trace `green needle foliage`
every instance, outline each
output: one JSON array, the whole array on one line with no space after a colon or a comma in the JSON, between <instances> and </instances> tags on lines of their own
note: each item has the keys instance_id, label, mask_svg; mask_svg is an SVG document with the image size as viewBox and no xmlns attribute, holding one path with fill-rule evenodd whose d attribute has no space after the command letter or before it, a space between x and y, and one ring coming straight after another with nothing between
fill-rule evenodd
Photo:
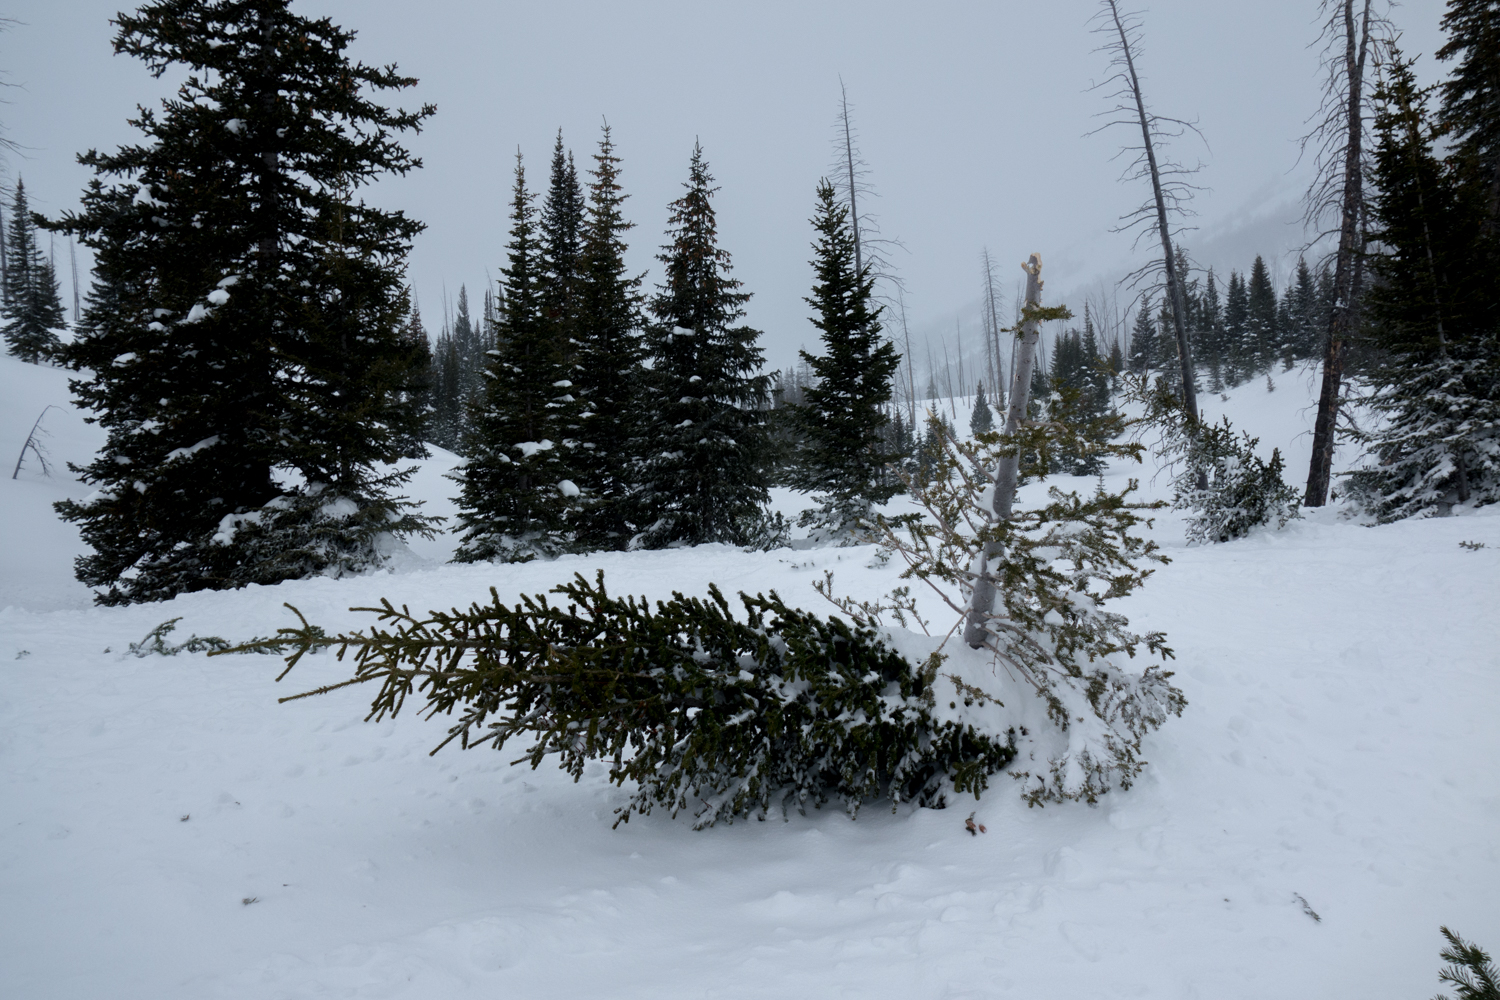
<instances>
[{"instance_id":1,"label":"green needle foliage","mask_svg":"<svg viewBox=\"0 0 1500 1000\"><path fill-rule=\"evenodd\" d=\"M1444 926L1439 929L1450 945L1441 952L1441 958L1452 964L1440 970L1439 981L1455 986L1455 1000L1500 1000L1500 970L1492 963L1489 954L1476 945L1465 941L1457 934ZM1433 1000L1448 1000L1445 994L1438 994Z\"/></svg>"},{"instance_id":2,"label":"green needle foliage","mask_svg":"<svg viewBox=\"0 0 1500 1000\"><path fill-rule=\"evenodd\" d=\"M551 591L567 603L554 604L541 594L507 607L492 588L490 603L418 617L385 601L371 609L380 622L365 631L329 636L297 614L303 625L226 652L273 650L286 653L287 672L312 650L330 648L355 659L351 679L291 697L302 698L368 682L379 685L368 718L396 716L411 698L421 702L423 715L455 719L436 750L456 740L465 748L530 741L522 759L535 768L551 755L577 780L592 759L608 762L612 781L637 787L615 824L657 807L693 813L695 829L740 817L840 800L851 816L873 798L940 806L947 791L978 793L1015 756L1014 733L998 738L957 719L935 717L936 656L918 668L882 643L874 631L790 608L776 595L739 596L746 617L740 622L716 587L707 601L678 594L652 608L645 599L609 597L601 573L593 584L580 577Z\"/></svg>"}]
</instances>

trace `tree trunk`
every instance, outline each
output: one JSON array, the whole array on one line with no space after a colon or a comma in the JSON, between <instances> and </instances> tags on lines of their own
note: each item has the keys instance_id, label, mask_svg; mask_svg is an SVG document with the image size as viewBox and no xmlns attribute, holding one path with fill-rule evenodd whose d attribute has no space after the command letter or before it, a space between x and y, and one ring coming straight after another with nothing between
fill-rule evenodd
<instances>
[{"instance_id":1,"label":"tree trunk","mask_svg":"<svg viewBox=\"0 0 1500 1000\"><path fill-rule=\"evenodd\" d=\"M856 176L852 153L852 136L847 101L847 92L841 81L841 123L844 134L846 161L849 187L850 217L854 246L856 275L862 278L863 274L862 251L856 195Z\"/></svg>"},{"instance_id":2,"label":"tree trunk","mask_svg":"<svg viewBox=\"0 0 1500 1000\"><path fill-rule=\"evenodd\" d=\"M901 316L901 322L904 341L908 381L909 422L915 437L917 429L916 416L916 400L914 374L914 358L911 352L911 345L904 304L904 295L898 299Z\"/></svg>"},{"instance_id":3,"label":"tree trunk","mask_svg":"<svg viewBox=\"0 0 1500 1000\"><path fill-rule=\"evenodd\" d=\"M995 370L992 384L997 409L1005 405L1003 361L998 320L993 270L987 248L984 255L987 284L986 290L989 319L990 339L992 340L995 363Z\"/></svg>"},{"instance_id":4,"label":"tree trunk","mask_svg":"<svg viewBox=\"0 0 1500 1000\"><path fill-rule=\"evenodd\" d=\"M1040 336L1040 320L1026 317L1024 311L1021 327L1019 357L1014 361L1004 430L1007 436L1014 435L1026 417L1037 344ZM987 620L993 609L996 589L989 571L989 563L999 555L998 543L989 543L981 550L972 568L975 575L964 639L971 647L980 648L988 639ZM997 520L1010 520L1012 513L1019 474L1020 450L1018 446L1015 453L1001 458L995 473L991 516ZM1039 253L1033 253L1023 268L1027 274L1025 305L1028 310L1040 308L1043 283L1040 278L1041 260Z\"/></svg>"},{"instance_id":5,"label":"tree trunk","mask_svg":"<svg viewBox=\"0 0 1500 1000\"><path fill-rule=\"evenodd\" d=\"M1115 0L1107 0L1118 35L1142 133L1143 145L1152 185L1157 221L1156 225L1161 241L1168 294L1178 349L1184 409L1191 423L1196 423L1199 417L1192 359L1186 329L1186 306L1181 274L1177 274L1176 259L1169 232L1167 212L1149 119L1144 108L1144 101L1129 42Z\"/></svg>"},{"instance_id":6,"label":"tree trunk","mask_svg":"<svg viewBox=\"0 0 1500 1000\"><path fill-rule=\"evenodd\" d=\"M0 305L8 305L10 300L9 264L8 259L7 236L3 216L3 208L0 208Z\"/></svg>"},{"instance_id":7,"label":"tree trunk","mask_svg":"<svg viewBox=\"0 0 1500 1000\"><path fill-rule=\"evenodd\" d=\"M1322 382L1315 422L1311 463L1303 505L1316 508L1326 504L1329 493L1342 375L1347 342L1356 327L1363 241L1364 187L1362 169L1363 106L1362 77L1368 47L1370 0L1364 0L1361 22L1357 33L1353 0L1342 0L1345 37L1345 76L1347 83L1343 190L1341 197L1341 227L1335 267L1335 299L1329 322L1329 335L1325 344Z\"/></svg>"}]
</instances>

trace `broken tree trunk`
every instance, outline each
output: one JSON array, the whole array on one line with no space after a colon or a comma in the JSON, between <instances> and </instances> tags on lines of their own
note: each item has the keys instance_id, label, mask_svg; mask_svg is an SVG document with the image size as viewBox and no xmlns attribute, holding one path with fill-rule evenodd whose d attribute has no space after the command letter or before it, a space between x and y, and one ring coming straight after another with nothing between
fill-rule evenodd
<instances>
[{"instance_id":1,"label":"broken tree trunk","mask_svg":"<svg viewBox=\"0 0 1500 1000\"><path fill-rule=\"evenodd\" d=\"M1013 365L1004 432L1009 437L1015 435L1026 416L1041 319L1037 314L1041 306L1041 261L1039 253L1033 253L1023 268L1027 275L1023 314L1018 333L1020 348ZM975 648L983 647L989 635L987 621L993 609L996 591L988 566L999 554L998 543L985 544L975 559L972 569L974 580L964 637L965 643ZM1020 451L1018 446L1014 453L1002 457L995 472L991 516L998 520L1009 520L1012 514L1019 473Z\"/></svg>"}]
</instances>

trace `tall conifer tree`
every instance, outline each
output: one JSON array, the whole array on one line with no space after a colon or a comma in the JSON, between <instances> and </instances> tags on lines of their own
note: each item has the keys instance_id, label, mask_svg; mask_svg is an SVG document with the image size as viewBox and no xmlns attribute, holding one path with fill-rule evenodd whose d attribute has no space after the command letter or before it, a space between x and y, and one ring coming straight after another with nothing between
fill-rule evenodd
<instances>
[{"instance_id":1,"label":"tall conifer tree","mask_svg":"<svg viewBox=\"0 0 1500 1000\"><path fill-rule=\"evenodd\" d=\"M766 378L756 330L738 324L749 296L731 275L730 254L719 246L712 196L717 191L700 146L695 144L683 195L671 204L667 242L659 256L665 279L648 306L655 322L647 327L647 349L651 364L650 397L644 405L648 418L642 434L649 449L643 462L639 499L643 529L631 545L653 549L675 543L746 542L755 534L768 498L764 466Z\"/></svg>"},{"instance_id":2,"label":"tall conifer tree","mask_svg":"<svg viewBox=\"0 0 1500 1000\"><path fill-rule=\"evenodd\" d=\"M288 0L162 0L118 17L115 50L144 60L156 78L179 65L190 74L172 98L132 121L148 141L79 158L97 174L83 196L83 211L54 225L94 248L98 281L80 339L65 352L68 362L95 374L71 384L80 401L109 432L108 443L82 476L100 490L88 500L57 505L95 551L77 561L78 576L109 604L166 598L185 591L357 570L382 561L385 536L426 531L426 522L395 492L406 475L378 473L377 464L395 461L421 417L408 398L416 367L399 334L408 310L403 261L420 222L358 201L357 189L382 174L403 174L420 165L395 139L433 112L389 110L368 95L416 84L394 70L355 63L345 54L354 33L292 13Z\"/></svg>"},{"instance_id":3,"label":"tall conifer tree","mask_svg":"<svg viewBox=\"0 0 1500 1000\"><path fill-rule=\"evenodd\" d=\"M411 313L400 334L401 345L410 353L414 370L405 399L420 415L420 420L399 440L402 458L417 459L430 457L425 441L430 439L434 377L434 363L431 343L422 321L419 307L413 302Z\"/></svg>"},{"instance_id":4,"label":"tall conifer tree","mask_svg":"<svg viewBox=\"0 0 1500 1000\"><path fill-rule=\"evenodd\" d=\"M1253 370L1246 374L1257 374L1270 367L1279 354L1276 294L1266 264L1258 254L1253 261L1246 291L1247 333L1246 356L1252 360Z\"/></svg>"},{"instance_id":5,"label":"tall conifer tree","mask_svg":"<svg viewBox=\"0 0 1500 1000\"><path fill-rule=\"evenodd\" d=\"M970 432L976 435L991 432L994 428L994 415L987 398L982 381L977 386L970 422ZM900 419L898 412L896 419Z\"/></svg>"},{"instance_id":6,"label":"tall conifer tree","mask_svg":"<svg viewBox=\"0 0 1500 1000\"><path fill-rule=\"evenodd\" d=\"M1157 325L1152 316L1152 304L1149 299L1144 299L1138 309L1130 338L1128 364L1131 372L1142 373L1157 366L1157 360L1160 346Z\"/></svg>"},{"instance_id":7,"label":"tall conifer tree","mask_svg":"<svg viewBox=\"0 0 1500 1000\"><path fill-rule=\"evenodd\" d=\"M56 332L65 325L53 264L40 252L23 182L18 179L13 200L11 221L4 234L6 267L4 284L0 289L0 332L10 353L29 363L35 363L56 356L62 345Z\"/></svg>"},{"instance_id":8,"label":"tall conifer tree","mask_svg":"<svg viewBox=\"0 0 1500 1000\"><path fill-rule=\"evenodd\" d=\"M1327 315L1321 310L1315 276L1305 257L1299 256L1297 267L1287 293L1289 326L1283 333L1288 368L1295 361L1315 357L1318 351L1321 334L1327 328Z\"/></svg>"},{"instance_id":9,"label":"tall conifer tree","mask_svg":"<svg viewBox=\"0 0 1500 1000\"><path fill-rule=\"evenodd\" d=\"M805 300L817 311L811 322L820 330L823 353L817 356L799 352L816 376L796 412L805 445L793 484L814 495L819 507L803 513L800 523L827 537L853 542L861 525L869 522L872 505L888 500L900 487L885 467L897 457L889 449L885 430L894 374L901 363L893 345L881 335L880 308L871 303L874 281L869 264L857 271L849 209L836 200L833 186L824 179L817 188L818 206L812 222L816 232L813 295Z\"/></svg>"},{"instance_id":10,"label":"tall conifer tree","mask_svg":"<svg viewBox=\"0 0 1500 1000\"><path fill-rule=\"evenodd\" d=\"M578 273L575 370L572 378L582 405L578 470L581 484L588 492L592 503L582 514L580 542L591 548L624 548L633 533L632 496L639 463L634 446L642 440L644 420L639 410L642 396L641 277L626 272L624 236L633 225L622 215L625 195L619 183L620 163L606 122L595 154L582 233Z\"/></svg>"},{"instance_id":11,"label":"tall conifer tree","mask_svg":"<svg viewBox=\"0 0 1500 1000\"><path fill-rule=\"evenodd\" d=\"M548 189L539 218L539 240L541 251L541 275L540 298L543 317L553 328L553 337L566 346L569 358L576 319L582 232L584 221L585 201L571 153L565 150L560 129L554 148Z\"/></svg>"},{"instance_id":12,"label":"tall conifer tree","mask_svg":"<svg viewBox=\"0 0 1500 1000\"><path fill-rule=\"evenodd\" d=\"M1249 349L1250 331L1249 306L1245 280L1238 272L1231 271L1226 293L1224 319L1225 369L1224 378L1231 387L1245 381L1254 374L1255 361L1253 352Z\"/></svg>"},{"instance_id":13,"label":"tall conifer tree","mask_svg":"<svg viewBox=\"0 0 1500 1000\"><path fill-rule=\"evenodd\" d=\"M464 532L454 561L467 562L492 560L517 562L558 554L571 547L580 490L570 478L571 450L577 442L565 436L576 413L565 351L543 310L544 266L533 195L527 189L523 162L517 152L507 267L503 268L507 307L486 373L484 394L472 403L464 446L465 462L453 475L462 485L459 520Z\"/></svg>"}]
</instances>

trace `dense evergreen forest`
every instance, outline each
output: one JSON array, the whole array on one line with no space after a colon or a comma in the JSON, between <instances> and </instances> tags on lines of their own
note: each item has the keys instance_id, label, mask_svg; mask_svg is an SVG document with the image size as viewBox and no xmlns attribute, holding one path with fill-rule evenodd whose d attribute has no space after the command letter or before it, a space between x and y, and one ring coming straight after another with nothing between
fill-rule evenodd
<instances>
[{"instance_id":1,"label":"dense evergreen forest","mask_svg":"<svg viewBox=\"0 0 1500 1000\"><path fill-rule=\"evenodd\" d=\"M82 157L96 174L78 209L51 220L31 212L23 181L13 184L0 238L5 347L25 361L76 368L76 396L110 432L109 446L82 473L99 493L58 507L94 547L77 572L110 603L369 567L382 562L385 540L435 527L400 495L404 466L436 446L459 454L460 560L523 560L577 550L697 544L779 545L791 526L766 513L767 488L790 485L810 495L802 524L835 539L855 539L878 505L930 473L943 436L996 433L1017 368L1015 328L1002 326L988 250L979 357L963 350L918 364L902 309L897 337L886 260L862 233L852 145L848 177L808 178L809 316L819 342L788 370L765 371L759 331L742 323L752 292L733 276L730 234L719 233L708 152L694 148L658 254L659 281L627 269L627 171L607 126L581 161L558 133L539 188L517 153L508 234L496 234L499 279L472 299L467 287L425 314L404 282L403 260L423 223L358 198L368 179L417 166L399 140L434 111L392 109L375 99L417 81L349 59L350 32L273 2L241 6L170 0L121 17L117 47L152 69L191 68L184 88L136 124L150 144ZM1364 403L1382 419L1337 427L1374 457L1346 488L1381 519L1431 513L1500 497L1494 268L1500 199L1495 33L1484 5L1453 0L1445 17L1444 82L1424 90L1394 41L1375 44L1368 142L1354 257L1298 256L1281 285L1262 256L1221 276L1178 245L1167 258L1167 283L1137 294L1127 315L1052 321L1032 367L1028 417L1097 421L1118 411L1125 390L1191 367L1193 390L1219 392L1318 362L1352 378L1334 404ZM55 262L38 240L46 229L84 244L95 261L85 307L67 327ZM1054 454L1052 471L1095 472L1099 462ZM362 142L333 124L356 122Z\"/></svg>"}]
</instances>

